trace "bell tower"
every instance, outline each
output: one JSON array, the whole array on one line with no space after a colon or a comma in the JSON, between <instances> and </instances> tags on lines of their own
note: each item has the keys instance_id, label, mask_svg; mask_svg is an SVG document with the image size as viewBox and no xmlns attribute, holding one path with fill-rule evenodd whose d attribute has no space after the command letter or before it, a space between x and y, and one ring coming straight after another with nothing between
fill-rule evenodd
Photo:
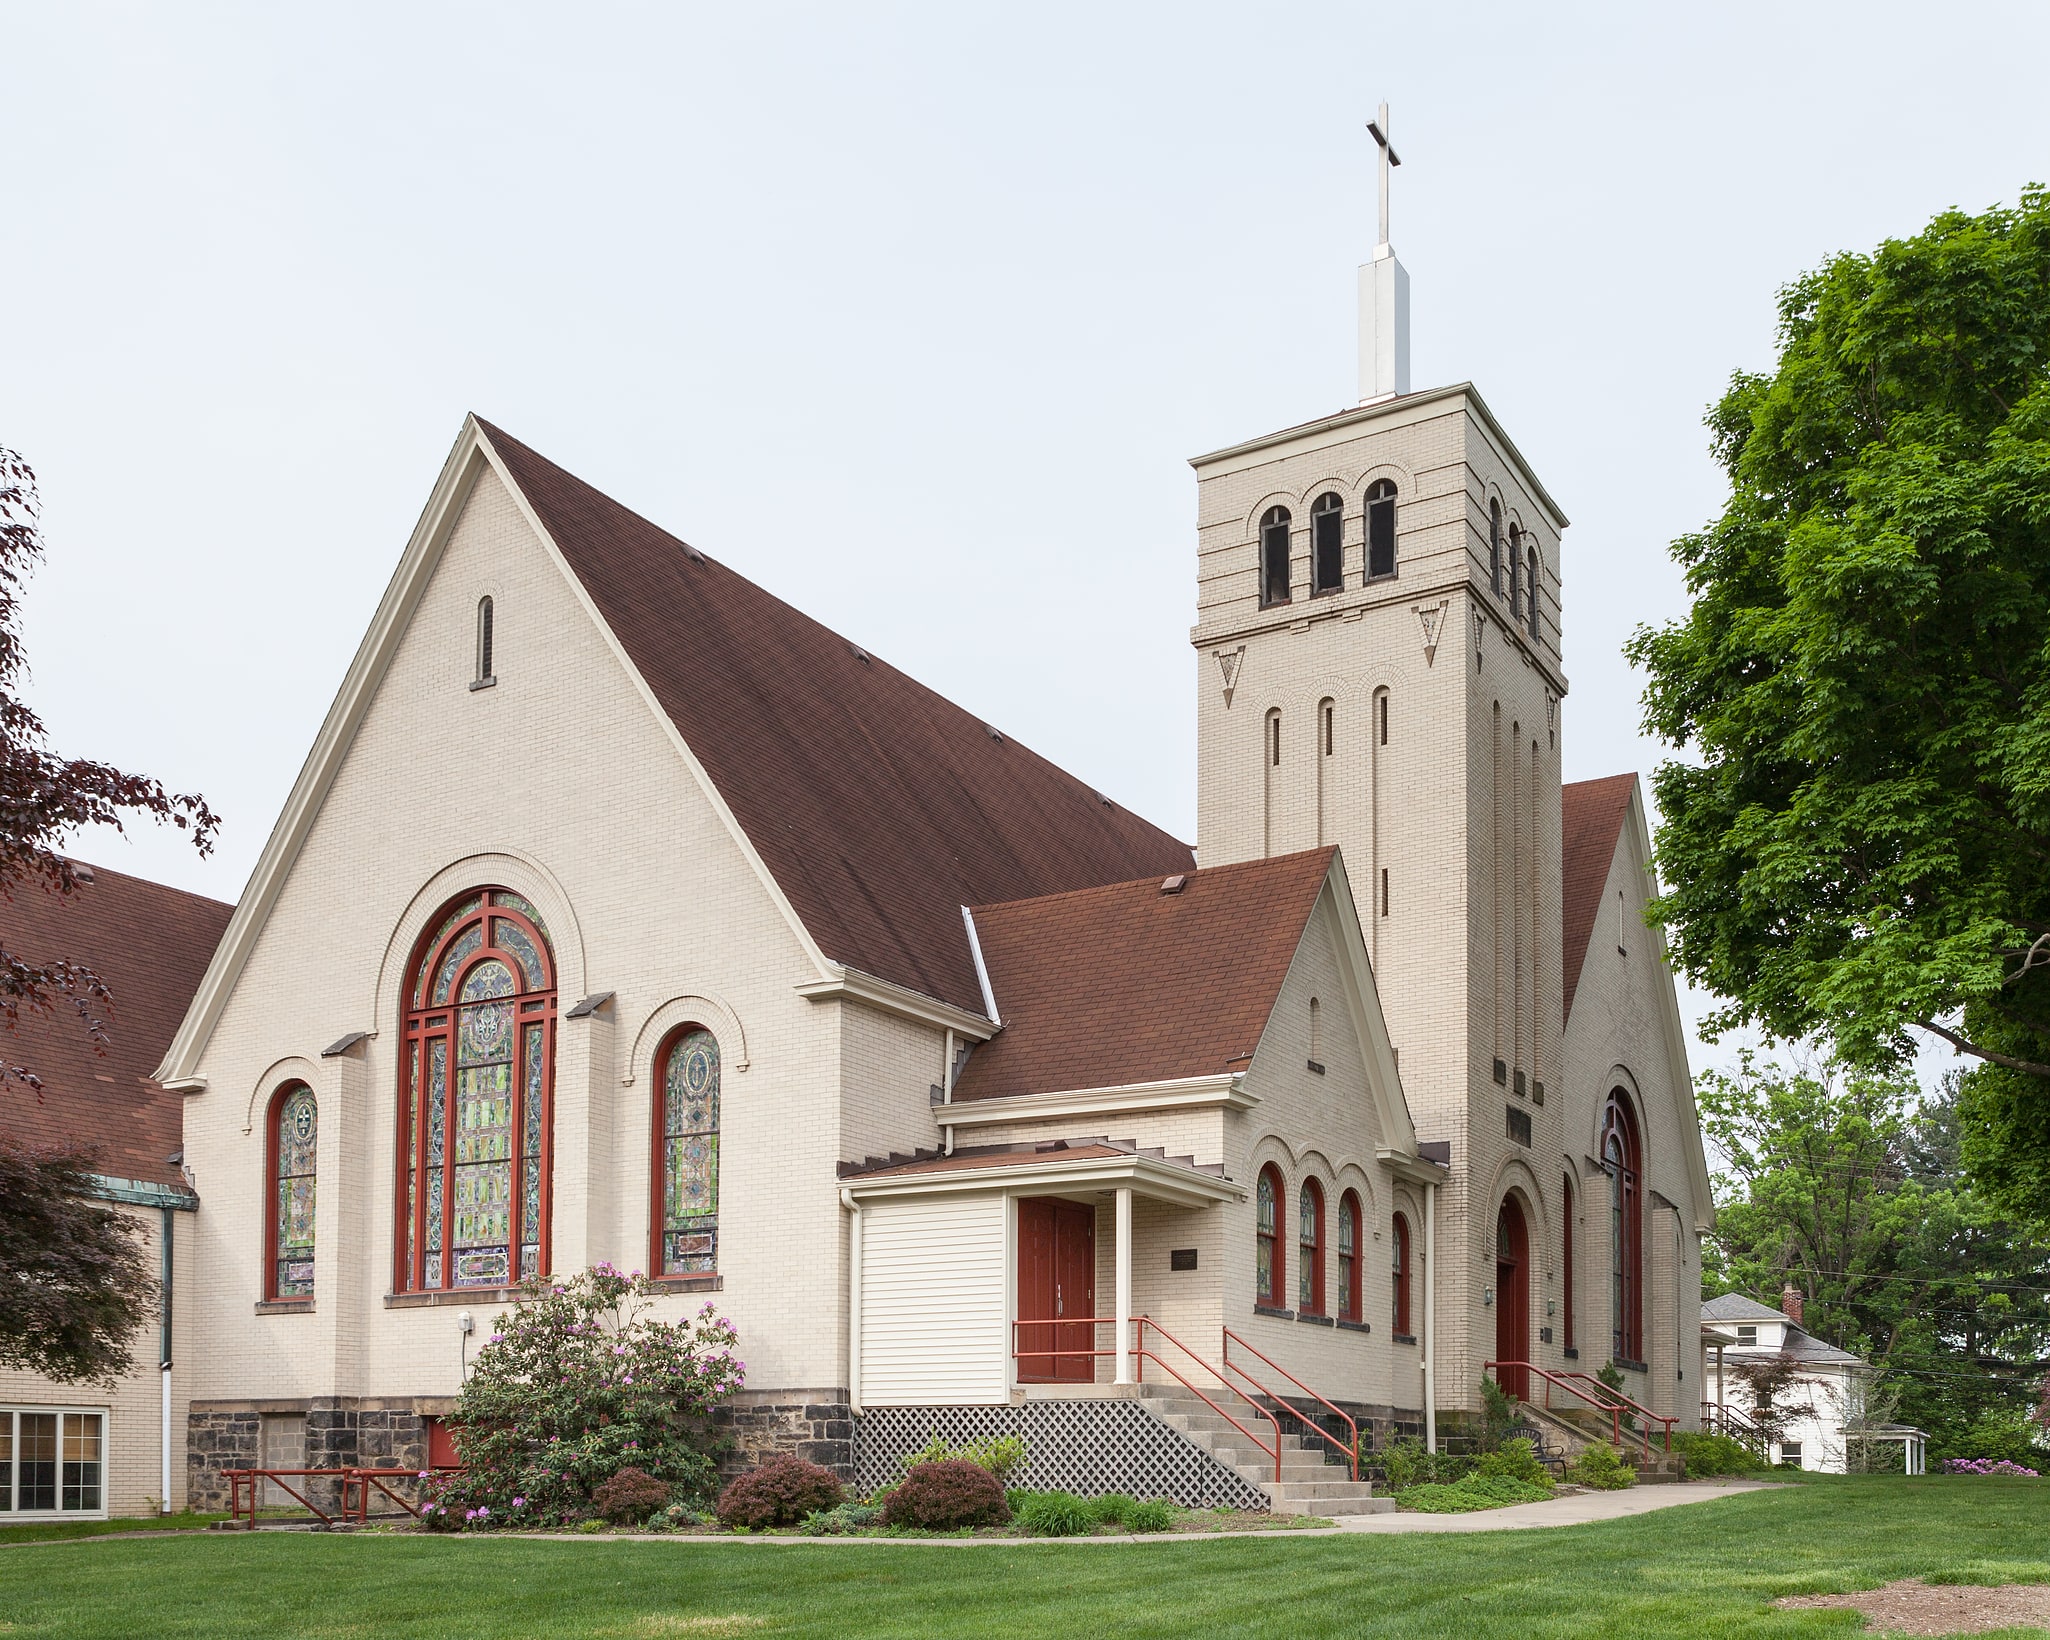
<instances>
[{"instance_id":1,"label":"bell tower","mask_svg":"<svg viewBox=\"0 0 2050 1640\"><path fill-rule=\"evenodd\" d=\"M1198 456L1197 619L1190 636L1199 658L1199 861L1206 866L1337 843L1345 859L1409 1103L1422 1138L1452 1142L1452 1197L1517 1154L1553 1158L1542 1171L1556 1178L1563 1135L1546 1137L1542 1090L1556 1080L1562 1013L1560 903L1561 536L1568 522L1471 383L1411 391L1407 378L1407 279L1387 240L1387 177L1396 160L1384 106L1374 124L1382 179L1381 237L1361 272L1360 405ZM1483 1227L1467 1223L1465 1237L1440 1238L1440 1259L1468 1259L1475 1303L1492 1274ZM1439 1383L1476 1379L1485 1349L1468 1363L1440 1361Z\"/></svg>"}]
</instances>

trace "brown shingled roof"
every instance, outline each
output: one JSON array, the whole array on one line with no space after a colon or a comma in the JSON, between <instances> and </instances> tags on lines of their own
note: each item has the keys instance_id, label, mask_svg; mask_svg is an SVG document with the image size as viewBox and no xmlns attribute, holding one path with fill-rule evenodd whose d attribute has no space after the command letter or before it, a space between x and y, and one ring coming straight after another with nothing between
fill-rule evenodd
<instances>
[{"instance_id":1,"label":"brown shingled roof","mask_svg":"<svg viewBox=\"0 0 2050 1640\"><path fill-rule=\"evenodd\" d=\"M914 680L592 488L489 424L480 423L493 448L820 947L832 960L978 1013L983 1007L959 908L1193 868L1192 850Z\"/></svg>"},{"instance_id":2,"label":"brown shingled roof","mask_svg":"<svg viewBox=\"0 0 2050 1640\"><path fill-rule=\"evenodd\" d=\"M181 1021L233 910L231 905L103 868L95 868L93 882L62 898L23 884L0 903L6 949L32 963L63 959L93 967L112 992L113 1001L99 1010L109 1039L104 1054L96 1053L83 1024L66 1002L48 1016L25 1018L4 1051L43 1080L42 1095L17 1087L0 1089L0 1128L13 1138L42 1145L82 1139L99 1147L98 1173L184 1189L179 1169L168 1159L182 1144L182 1099L157 1088L151 1078Z\"/></svg>"},{"instance_id":3,"label":"brown shingled roof","mask_svg":"<svg viewBox=\"0 0 2050 1640\"><path fill-rule=\"evenodd\" d=\"M1337 850L1329 848L1190 872L1180 893L1162 893L1162 877L974 909L976 926L1004 1030L973 1052L953 1091L957 1101L1124 1085L1243 1070L1258 1043Z\"/></svg>"},{"instance_id":4,"label":"brown shingled roof","mask_svg":"<svg viewBox=\"0 0 2050 1640\"><path fill-rule=\"evenodd\" d=\"M1562 957L1564 973L1564 1018L1570 1015L1591 934L1637 778L1635 772L1562 785Z\"/></svg>"}]
</instances>

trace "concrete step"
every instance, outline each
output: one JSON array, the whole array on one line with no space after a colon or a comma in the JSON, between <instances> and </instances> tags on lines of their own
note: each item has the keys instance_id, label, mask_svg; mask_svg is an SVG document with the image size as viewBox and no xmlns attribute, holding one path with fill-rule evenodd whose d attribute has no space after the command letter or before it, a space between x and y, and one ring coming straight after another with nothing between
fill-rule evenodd
<instances>
[{"instance_id":1,"label":"concrete step","mask_svg":"<svg viewBox=\"0 0 2050 1640\"><path fill-rule=\"evenodd\" d=\"M1338 1493L1304 1495L1296 1488L1269 1483L1261 1488L1269 1494L1271 1511L1277 1514L1331 1516L1373 1514L1393 1512L1396 1505L1392 1499L1373 1497L1366 1485L1348 1486Z\"/></svg>"}]
</instances>

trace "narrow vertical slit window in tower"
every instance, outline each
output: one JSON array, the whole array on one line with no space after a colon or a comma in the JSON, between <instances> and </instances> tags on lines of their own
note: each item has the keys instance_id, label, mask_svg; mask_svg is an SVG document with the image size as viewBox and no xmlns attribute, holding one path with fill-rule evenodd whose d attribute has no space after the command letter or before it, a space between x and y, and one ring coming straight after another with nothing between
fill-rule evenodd
<instances>
[{"instance_id":1,"label":"narrow vertical slit window in tower","mask_svg":"<svg viewBox=\"0 0 2050 1640\"><path fill-rule=\"evenodd\" d=\"M1395 576L1397 564L1397 488L1392 481L1383 479L1375 482L1367 491L1367 527L1366 580L1370 582Z\"/></svg>"},{"instance_id":2,"label":"narrow vertical slit window in tower","mask_svg":"<svg viewBox=\"0 0 2050 1640\"><path fill-rule=\"evenodd\" d=\"M1311 511L1312 539L1312 595L1319 595L1340 591L1343 585L1343 503L1339 494L1327 492L1314 503Z\"/></svg>"},{"instance_id":3,"label":"narrow vertical slit window in tower","mask_svg":"<svg viewBox=\"0 0 2050 1640\"><path fill-rule=\"evenodd\" d=\"M1263 607L1290 602L1290 533L1291 515L1285 507L1274 506L1263 515L1260 527L1260 602Z\"/></svg>"}]
</instances>

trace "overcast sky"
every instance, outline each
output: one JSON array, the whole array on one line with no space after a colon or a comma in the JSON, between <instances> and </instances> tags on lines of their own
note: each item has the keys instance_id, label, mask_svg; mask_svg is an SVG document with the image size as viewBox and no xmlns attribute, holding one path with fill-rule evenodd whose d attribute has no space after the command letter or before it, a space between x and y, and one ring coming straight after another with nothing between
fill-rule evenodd
<instances>
[{"instance_id":1,"label":"overcast sky","mask_svg":"<svg viewBox=\"0 0 2050 1640\"><path fill-rule=\"evenodd\" d=\"M1399 151L1393 240L1412 276L1415 387L1472 379L1573 522L1564 542L1567 779L1654 766L1620 645L1683 606L1665 545L1719 505L1700 417L1732 371L1770 363L1776 287L1835 252L1914 232L1941 208L1985 209L2050 176L2050 135L2035 82L2050 42L2050 7L2033 5L1238 6L55 5L4 0L0 116L8 205L0 267L0 436L40 472L50 553L26 604L32 693L59 746L203 791L228 822L211 862L164 834L82 840L85 857L232 899L254 862L461 423L473 410L1178 834L1194 835L1193 455L1338 409L1356 400L1355 270L1373 244L1372 104L1390 99Z\"/></svg>"}]
</instances>

